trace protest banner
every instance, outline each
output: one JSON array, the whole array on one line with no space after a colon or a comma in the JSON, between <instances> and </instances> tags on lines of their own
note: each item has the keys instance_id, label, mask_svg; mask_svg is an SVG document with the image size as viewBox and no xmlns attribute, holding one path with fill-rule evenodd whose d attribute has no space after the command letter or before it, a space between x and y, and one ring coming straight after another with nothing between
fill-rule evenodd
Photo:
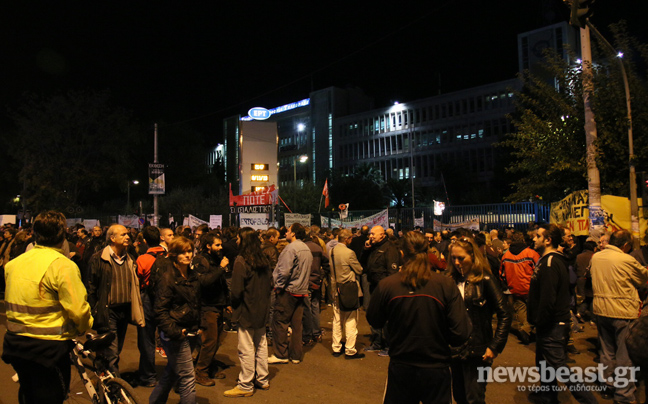
<instances>
[{"instance_id":1,"label":"protest banner","mask_svg":"<svg viewBox=\"0 0 648 404\"><path fill-rule=\"evenodd\" d=\"M16 224L16 215L8 214L3 214L1 215L0 216L0 225L3 225L8 223L15 224Z\"/></svg>"},{"instance_id":2,"label":"protest banner","mask_svg":"<svg viewBox=\"0 0 648 404\"><path fill-rule=\"evenodd\" d=\"M192 230L192 231L197 227L202 224L208 224L208 222L190 214L188 217L184 218L183 223L183 225L189 226Z\"/></svg>"},{"instance_id":3,"label":"protest banner","mask_svg":"<svg viewBox=\"0 0 648 404\"><path fill-rule=\"evenodd\" d=\"M331 228L360 228L365 225L372 227L380 225L384 228L387 228L389 224L388 219L388 210L386 209L378 213L368 217L351 221L342 221L335 219L330 219ZM322 215L321 218L321 227L329 228L329 218Z\"/></svg>"},{"instance_id":4,"label":"protest banner","mask_svg":"<svg viewBox=\"0 0 648 404\"><path fill-rule=\"evenodd\" d=\"M250 227L256 230L266 230L269 225L268 215L263 213L240 213L240 227Z\"/></svg>"},{"instance_id":5,"label":"protest banner","mask_svg":"<svg viewBox=\"0 0 648 404\"><path fill-rule=\"evenodd\" d=\"M229 196L229 206L232 207L264 205L273 205L277 203L278 191L274 184L262 191L245 193L237 196L233 195L230 183Z\"/></svg>"},{"instance_id":6,"label":"protest banner","mask_svg":"<svg viewBox=\"0 0 648 404\"><path fill-rule=\"evenodd\" d=\"M96 219L84 219L83 222L83 224L88 231L90 232L94 226L98 226L101 227L100 221Z\"/></svg>"},{"instance_id":7,"label":"protest banner","mask_svg":"<svg viewBox=\"0 0 648 404\"><path fill-rule=\"evenodd\" d=\"M222 228L222 215L210 215L210 220L209 225L210 229Z\"/></svg>"},{"instance_id":8,"label":"protest banner","mask_svg":"<svg viewBox=\"0 0 648 404\"><path fill-rule=\"evenodd\" d=\"M434 225L433 226L434 231L451 230L455 230L461 228L472 230L479 231L480 227L480 223L479 219L473 219L457 223L453 223L449 224L447 223L443 223L437 220L433 221Z\"/></svg>"},{"instance_id":9,"label":"protest banner","mask_svg":"<svg viewBox=\"0 0 648 404\"><path fill-rule=\"evenodd\" d=\"M306 227L311 226L311 214L288 213L284 214L285 227L290 228L294 223L298 223Z\"/></svg>"},{"instance_id":10,"label":"protest banner","mask_svg":"<svg viewBox=\"0 0 648 404\"><path fill-rule=\"evenodd\" d=\"M580 190L572 193L560 201L551 204L550 223L562 225L571 230L572 234L578 236L585 235L589 235L589 199L587 190ZM601 207L604 217L604 225L605 231L612 232L621 229L631 230L630 207L630 202L628 198L609 195L601 195ZM640 234L644 235L647 227L645 218L640 216ZM642 205L641 198L638 205Z\"/></svg>"},{"instance_id":11,"label":"protest banner","mask_svg":"<svg viewBox=\"0 0 648 404\"><path fill-rule=\"evenodd\" d=\"M66 227L70 228L76 226L74 225L79 224L83 223L83 219L81 218L66 218Z\"/></svg>"},{"instance_id":12,"label":"protest banner","mask_svg":"<svg viewBox=\"0 0 648 404\"><path fill-rule=\"evenodd\" d=\"M117 223L126 227L135 228L140 228L139 217L140 216L134 215L119 215L118 217L118 221Z\"/></svg>"}]
</instances>

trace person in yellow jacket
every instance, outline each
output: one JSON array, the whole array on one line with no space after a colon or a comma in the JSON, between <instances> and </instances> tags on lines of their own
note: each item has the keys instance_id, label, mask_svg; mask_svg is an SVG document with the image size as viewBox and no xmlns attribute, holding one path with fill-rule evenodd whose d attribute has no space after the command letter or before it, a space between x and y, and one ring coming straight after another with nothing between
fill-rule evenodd
<instances>
[{"instance_id":1,"label":"person in yellow jacket","mask_svg":"<svg viewBox=\"0 0 648 404\"><path fill-rule=\"evenodd\" d=\"M5 267L6 290L5 301L7 320L7 332L4 339L2 359L14 367L20 380L19 401L26 404L62 403L66 397L69 387L71 372L70 352L73 346L70 339L92 328L93 321L85 287L82 283L79 268L59 250L64 240L66 220L62 212L48 211L38 215L33 224L36 247L11 261Z\"/></svg>"}]
</instances>

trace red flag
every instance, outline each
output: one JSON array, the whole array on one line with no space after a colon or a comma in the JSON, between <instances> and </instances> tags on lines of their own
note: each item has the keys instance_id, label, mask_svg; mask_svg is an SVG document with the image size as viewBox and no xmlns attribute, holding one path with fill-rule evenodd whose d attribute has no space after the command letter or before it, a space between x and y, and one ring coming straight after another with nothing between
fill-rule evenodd
<instances>
[{"instance_id":1,"label":"red flag","mask_svg":"<svg viewBox=\"0 0 648 404\"><path fill-rule=\"evenodd\" d=\"M327 179L326 179L322 194L324 197L325 195L325 208L327 208L329 204L329 197L328 184Z\"/></svg>"}]
</instances>

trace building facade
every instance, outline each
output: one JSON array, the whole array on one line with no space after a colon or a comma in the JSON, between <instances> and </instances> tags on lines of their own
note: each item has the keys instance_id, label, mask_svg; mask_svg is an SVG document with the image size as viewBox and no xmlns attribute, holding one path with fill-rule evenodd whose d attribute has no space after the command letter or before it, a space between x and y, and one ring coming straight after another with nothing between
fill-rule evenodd
<instances>
[{"instance_id":1,"label":"building facade","mask_svg":"<svg viewBox=\"0 0 648 404\"><path fill-rule=\"evenodd\" d=\"M336 171L349 176L358 165L367 164L379 170L384 179L413 180L418 189L445 189L447 198L447 189L465 185L478 191L498 188L493 183L506 181L500 168L504 163L499 160L497 144L505 134L515 130L507 116L514 112L513 94L521 88L521 82L516 78L404 103L373 109L373 101L358 89L342 89L333 87L311 92L309 98L272 109L268 121L276 122L278 139L278 187L294 184L301 187L307 182L322 184L325 177ZM544 49L551 48L571 63L570 47L577 58L580 52L578 32L567 23L563 22L518 35L519 68L540 77L544 74L541 65ZM236 115L225 120L223 126L225 142L222 153L228 181L241 192L239 152L241 145L240 122L253 119L248 116ZM503 195L487 195L483 198L500 199Z\"/></svg>"},{"instance_id":2,"label":"building facade","mask_svg":"<svg viewBox=\"0 0 648 404\"><path fill-rule=\"evenodd\" d=\"M263 121L276 123L278 139L278 181L276 185L280 188L290 184L302 185L308 181L314 183L323 182L326 174L333 169L333 142L334 120L341 116L367 110L373 107L373 100L358 89L344 89L331 87L311 92L308 98L268 110L271 114ZM223 123L224 142L223 153L223 160L226 170L226 180L232 184L232 189L239 189L239 193L246 191L242 186L240 170L240 149L244 147L245 137L241 137L240 123L253 120L250 116L237 115L226 119Z\"/></svg>"},{"instance_id":3,"label":"building facade","mask_svg":"<svg viewBox=\"0 0 648 404\"><path fill-rule=\"evenodd\" d=\"M521 87L517 78L461 91L390 106L340 118L335 121L334 142L334 167L344 174L351 174L358 164L369 164L380 171L384 180L395 179L415 179L417 187L431 187L439 185L455 170L461 170L486 188L493 180L497 152L493 144L500 140L502 135L513 130L507 115L513 112L513 92Z\"/></svg>"},{"instance_id":4,"label":"building facade","mask_svg":"<svg viewBox=\"0 0 648 404\"><path fill-rule=\"evenodd\" d=\"M546 81L551 83L555 80L541 67L545 59L545 50L550 49L554 51L571 65L573 63L572 56L576 59L580 58L580 41L579 30L571 26L566 21L555 24L524 33L518 35L518 49L519 71L523 71L527 70L533 75L545 78Z\"/></svg>"}]
</instances>

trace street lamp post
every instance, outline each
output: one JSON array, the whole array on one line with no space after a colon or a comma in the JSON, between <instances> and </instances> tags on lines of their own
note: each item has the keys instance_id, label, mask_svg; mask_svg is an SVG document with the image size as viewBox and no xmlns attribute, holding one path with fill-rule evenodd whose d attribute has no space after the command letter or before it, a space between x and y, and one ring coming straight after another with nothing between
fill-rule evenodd
<instances>
[{"instance_id":1,"label":"street lamp post","mask_svg":"<svg viewBox=\"0 0 648 404\"><path fill-rule=\"evenodd\" d=\"M416 225L415 202L414 171L413 146L414 134L413 135L414 126L412 122L413 118L414 117L410 117L409 122L410 122L409 137L410 161L410 170L409 172L411 184L412 211L412 219L413 217L412 229L414 229Z\"/></svg>"},{"instance_id":2,"label":"street lamp post","mask_svg":"<svg viewBox=\"0 0 648 404\"><path fill-rule=\"evenodd\" d=\"M631 108L631 100L628 79L625 67L622 58L623 54L617 54L624 85L627 113L629 156L629 184L630 188L631 220L632 233L635 237L635 247L639 248L639 229L638 206L636 180L636 173L634 163L635 159L633 143L633 130ZM603 36L594 25L587 21L588 26L608 49L613 53L617 51Z\"/></svg>"},{"instance_id":3,"label":"street lamp post","mask_svg":"<svg viewBox=\"0 0 648 404\"><path fill-rule=\"evenodd\" d=\"M128 181L127 182L127 209L130 208L130 189L131 183L134 185L140 184L138 180L130 180Z\"/></svg>"}]
</instances>

